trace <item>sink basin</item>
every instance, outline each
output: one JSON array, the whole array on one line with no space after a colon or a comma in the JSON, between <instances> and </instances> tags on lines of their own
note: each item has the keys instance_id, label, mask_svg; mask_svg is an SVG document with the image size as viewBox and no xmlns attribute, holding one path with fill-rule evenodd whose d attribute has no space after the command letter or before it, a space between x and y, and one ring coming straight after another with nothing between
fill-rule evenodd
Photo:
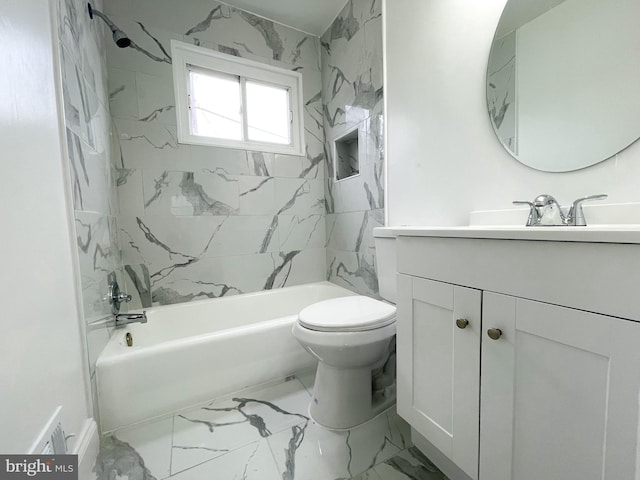
<instances>
[{"instance_id":1,"label":"sink basin","mask_svg":"<svg viewBox=\"0 0 640 480\"><path fill-rule=\"evenodd\" d=\"M509 225L491 226L430 227L415 226L393 227L393 233L398 236L433 237L513 240L548 241L576 242L611 243L640 244L640 225L634 224L622 224L611 225L600 224L586 227L562 226L530 227Z\"/></svg>"},{"instance_id":2,"label":"sink basin","mask_svg":"<svg viewBox=\"0 0 640 480\"><path fill-rule=\"evenodd\" d=\"M449 227L414 226L410 227L391 227L395 236L461 238L573 242L640 244L640 223L636 223L640 218L640 203L620 203L612 204L585 205L584 210L588 226L525 226L529 209L489 210L471 212L469 218L469 226Z\"/></svg>"}]
</instances>

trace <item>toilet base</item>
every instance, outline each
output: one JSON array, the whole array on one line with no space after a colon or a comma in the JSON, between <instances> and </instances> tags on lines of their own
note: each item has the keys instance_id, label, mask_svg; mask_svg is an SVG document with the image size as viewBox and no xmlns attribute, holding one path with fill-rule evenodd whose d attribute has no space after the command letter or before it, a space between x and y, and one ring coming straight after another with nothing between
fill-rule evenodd
<instances>
[{"instance_id":1,"label":"toilet base","mask_svg":"<svg viewBox=\"0 0 640 480\"><path fill-rule=\"evenodd\" d=\"M372 367L341 369L332 367L320 362L317 371L309 411L312 418L315 422L329 429L349 429L368 421L393 405L396 399L395 390L395 385L387 388L382 392L378 392L374 395L372 391Z\"/></svg>"}]
</instances>

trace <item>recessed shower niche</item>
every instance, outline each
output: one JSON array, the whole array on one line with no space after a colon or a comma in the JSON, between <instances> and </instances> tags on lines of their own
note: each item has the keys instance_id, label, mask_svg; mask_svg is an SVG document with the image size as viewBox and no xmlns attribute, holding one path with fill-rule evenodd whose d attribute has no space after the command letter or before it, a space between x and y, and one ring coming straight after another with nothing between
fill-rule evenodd
<instances>
[{"instance_id":1,"label":"recessed shower niche","mask_svg":"<svg viewBox=\"0 0 640 480\"><path fill-rule=\"evenodd\" d=\"M360 130L359 126L354 126L345 133L341 134L333 140L333 156L335 176L336 181L359 175L360 169L360 144L359 140L360 134Z\"/></svg>"}]
</instances>

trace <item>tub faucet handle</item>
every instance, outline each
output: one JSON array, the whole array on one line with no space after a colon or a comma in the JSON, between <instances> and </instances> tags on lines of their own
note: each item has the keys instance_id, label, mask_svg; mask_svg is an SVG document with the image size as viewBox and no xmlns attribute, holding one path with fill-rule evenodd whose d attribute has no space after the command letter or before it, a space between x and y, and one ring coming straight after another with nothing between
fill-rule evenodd
<instances>
[{"instance_id":1,"label":"tub faucet handle","mask_svg":"<svg viewBox=\"0 0 640 480\"><path fill-rule=\"evenodd\" d=\"M131 301L132 300L132 296L124 292L120 292L117 298L120 303L127 303Z\"/></svg>"},{"instance_id":2,"label":"tub faucet handle","mask_svg":"<svg viewBox=\"0 0 640 480\"><path fill-rule=\"evenodd\" d=\"M109 284L107 296L107 301L111 306L112 314L117 315L120 311L120 303L127 303L132 300L132 296L125 292L121 292L118 284L115 279L113 282Z\"/></svg>"}]
</instances>

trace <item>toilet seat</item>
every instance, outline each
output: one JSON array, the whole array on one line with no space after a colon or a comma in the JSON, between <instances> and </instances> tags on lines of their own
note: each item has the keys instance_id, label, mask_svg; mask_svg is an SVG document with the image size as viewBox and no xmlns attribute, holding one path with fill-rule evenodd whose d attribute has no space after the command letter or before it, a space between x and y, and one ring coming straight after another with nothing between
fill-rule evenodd
<instances>
[{"instance_id":1,"label":"toilet seat","mask_svg":"<svg viewBox=\"0 0 640 480\"><path fill-rule=\"evenodd\" d=\"M396 318L396 307L392 305L364 296L357 295L330 299L313 304L303 309L299 314L299 322L301 326L311 330L327 332L354 332L374 330L394 323Z\"/></svg>"}]
</instances>

